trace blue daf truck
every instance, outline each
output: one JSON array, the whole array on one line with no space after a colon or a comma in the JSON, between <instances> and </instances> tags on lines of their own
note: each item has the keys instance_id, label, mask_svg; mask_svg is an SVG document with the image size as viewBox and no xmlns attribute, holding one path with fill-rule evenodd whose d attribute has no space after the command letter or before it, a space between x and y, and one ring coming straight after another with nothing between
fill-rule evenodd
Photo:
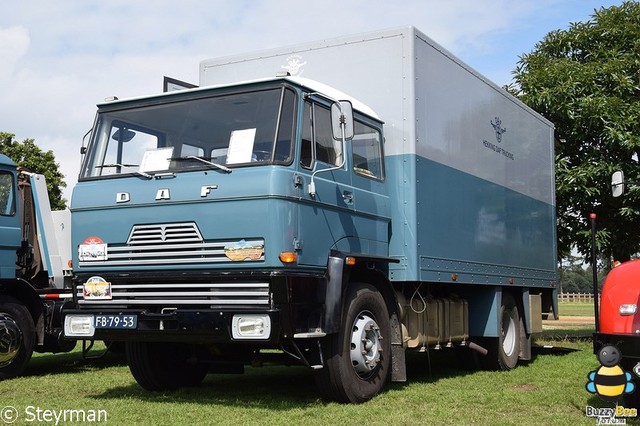
<instances>
[{"instance_id":1,"label":"blue daf truck","mask_svg":"<svg viewBox=\"0 0 640 426\"><path fill-rule=\"evenodd\" d=\"M34 352L67 352L73 349L77 343L63 338L62 308L72 300L70 253L69 210L51 212L45 176L22 170L7 156L0 154L0 380L11 378L21 374L27 366Z\"/></svg>"},{"instance_id":2,"label":"blue daf truck","mask_svg":"<svg viewBox=\"0 0 640 426\"><path fill-rule=\"evenodd\" d=\"M269 363L302 364L312 369L321 393L330 400L361 403L379 393L387 380L406 381L405 358L406 351L454 350L471 352L487 368L506 370L531 357L531 334L542 329L541 318L557 316L553 125L477 73L416 29L408 27L201 62L200 87L137 98L100 103L71 203L75 309L65 310L65 336L71 339L125 342L128 365L137 382L148 391L198 385L209 372L242 372L245 366Z\"/></svg>"}]
</instances>

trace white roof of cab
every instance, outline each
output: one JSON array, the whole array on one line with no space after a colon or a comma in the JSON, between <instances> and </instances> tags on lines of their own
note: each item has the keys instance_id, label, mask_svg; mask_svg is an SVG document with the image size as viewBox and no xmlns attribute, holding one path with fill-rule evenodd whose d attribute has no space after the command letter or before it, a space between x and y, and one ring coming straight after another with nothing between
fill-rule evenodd
<instances>
[{"instance_id":1,"label":"white roof of cab","mask_svg":"<svg viewBox=\"0 0 640 426\"><path fill-rule=\"evenodd\" d=\"M381 119L374 110L364 103L341 91L330 86L311 79L300 77L293 77L289 76L284 78L312 90L318 92L334 100L347 100L351 102L354 108L360 112L378 120L382 121Z\"/></svg>"},{"instance_id":2,"label":"white roof of cab","mask_svg":"<svg viewBox=\"0 0 640 426\"><path fill-rule=\"evenodd\" d=\"M239 86L271 81L287 80L294 84L305 87L314 93L318 93L332 100L346 100L351 102L354 109L377 120L382 121L375 111L362 102L348 95L341 91L330 86L311 79L300 77L288 76L284 77L265 78L236 82L231 84L227 84L204 86L196 88L169 92L147 96L141 96L102 102L97 106L111 105L123 102L128 102L138 100L169 96L175 96L186 91L195 92L209 90L218 88Z\"/></svg>"}]
</instances>

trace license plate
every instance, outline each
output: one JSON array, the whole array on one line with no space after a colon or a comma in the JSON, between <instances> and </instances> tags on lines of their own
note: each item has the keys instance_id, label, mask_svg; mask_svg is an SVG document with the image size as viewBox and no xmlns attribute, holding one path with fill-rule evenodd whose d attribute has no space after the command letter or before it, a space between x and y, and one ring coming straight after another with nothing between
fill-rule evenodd
<instances>
[{"instance_id":1,"label":"license plate","mask_svg":"<svg viewBox=\"0 0 640 426\"><path fill-rule=\"evenodd\" d=\"M94 318L94 324L96 329L137 329L137 315L109 314L105 315L96 315Z\"/></svg>"}]
</instances>

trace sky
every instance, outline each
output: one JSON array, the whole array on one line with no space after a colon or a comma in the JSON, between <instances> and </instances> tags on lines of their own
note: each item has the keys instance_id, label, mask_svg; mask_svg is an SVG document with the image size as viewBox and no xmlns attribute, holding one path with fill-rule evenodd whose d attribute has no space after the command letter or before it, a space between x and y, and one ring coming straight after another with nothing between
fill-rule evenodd
<instances>
[{"instance_id":1,"label":"sky","mask_svg":"<svg viewBox=\"0 0 640 426\"><path fill-rule=\"evenodd\" d=\"M568 28L570 23L590 20L595 9L622 4L622 0L406 0L399 1L359 0L288 1L284 0L101 0L30 0L20 1L0 0L0 130L15 134L18 141L31 138L45 151L52 150L68 185L62 195L69 201L79 170L82 138L92 126L97 104L111 96L123 98L161 93L164 75L198 85L199 62L206 59L252 52L359 33L410 25L416 27L501 87L508 83L521 55L530 53L549 31Z\"/></svg>"}]
</instances>

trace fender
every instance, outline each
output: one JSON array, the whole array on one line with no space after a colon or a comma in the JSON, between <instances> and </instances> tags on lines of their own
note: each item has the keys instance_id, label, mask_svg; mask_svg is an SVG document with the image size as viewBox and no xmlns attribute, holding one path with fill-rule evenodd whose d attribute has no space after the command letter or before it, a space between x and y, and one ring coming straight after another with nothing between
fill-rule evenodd
<instances>
[{"instance_id":1,"label":"fender","mask_svg":"<svg viewBox=\"0 0 640 426\"><path fill-rule=\"evenodd\" d=\"M322 328L328 334L339 332L342 321L343 303L343 298L351 277L354 267L347 264L347 257L351 257L356 259L357 264L369 263L387 265L391 263L398 263L399 259L377 256L370 256L359 254L354 254L332 251L328 259L327 268L327 279L325 293L325 307ZM403 345L401 324L396 310L397 304L391 286L387 286L388 292L383 288L381 292L386 302L390 316L391 350L391 380L395 382L406 382L407 378L406 374L405 351ZM379 281L369 283L379 288Z\"/></svg>"},{"instance_id":2,"label":"fender","mask_svg":"<svg viewBox=\"0 0 640 426\"><path fill-rule=\"evenodd\" d=\"M44 337L44 317L43 306L38 293L32 285L27 281L20 278L12 279L0 280L0 294L11 296L21 302L27 309L31 315L36 329L37 340L36 344L42 344Z\"/></svg>"},{"instance_id":3,"label":"fender","mask_svg":"<svg viewBox=\"0 0 640 426\"><path fill-rule=\"evenodd\" d=\"M379 256L373 256L332 251L328 257L327 268L327 282L325 292L325 307L322 328L328 334L335 333L339 331L342 320L342 314L343 296L349 282L353 267L346 264L346 257L355 258L358 263L371 262L380 264L399 263L398 259Z\"/></svg>"}]
</instances>

